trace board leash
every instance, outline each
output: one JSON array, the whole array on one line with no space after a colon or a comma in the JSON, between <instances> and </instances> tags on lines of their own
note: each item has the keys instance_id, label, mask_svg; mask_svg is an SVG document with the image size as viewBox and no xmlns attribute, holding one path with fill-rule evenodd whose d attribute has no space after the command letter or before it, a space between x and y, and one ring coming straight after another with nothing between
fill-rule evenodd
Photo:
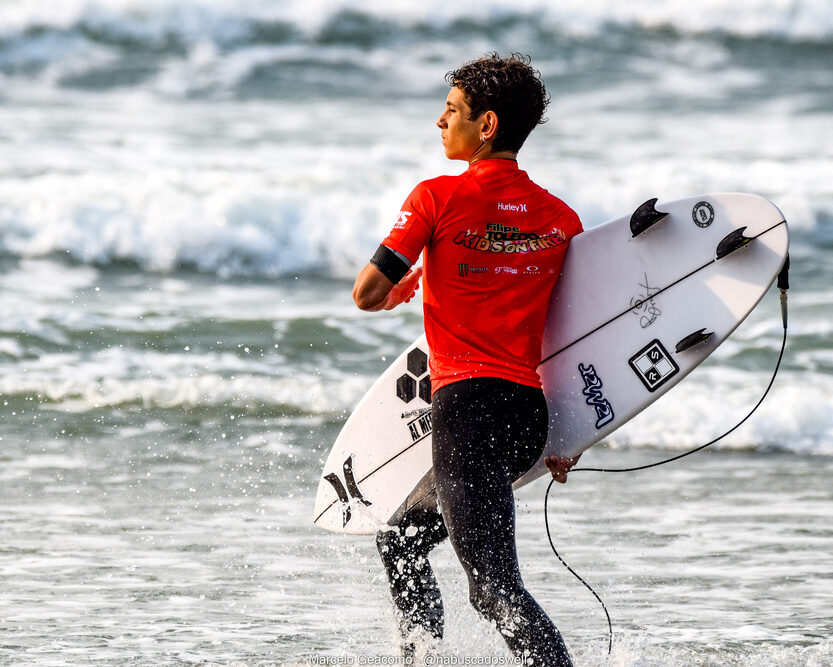
<instances>
[{"instance_id":1,"label":"board leash","mask_svg":"<svg viewBox=\"0 0 833 667\"><path fill-rule=\"evenodd\" d=\"M723 434L704 444L675 456L645 465L626 468L575 468L569 473L582 472L593 472L616 473L640 471L656 467L679 460L709 447L731 434L749 419L761 405L772 387L778 373L785 351L787 336L788 317L787 312L787 291L789 287L788 275L789 267L789 255L787 255L784 265L778 276L777 285L780 291L780 304L783 328L783 335L779 355L771 378L765 390L759 400L746 416ZM607 620L609 632L608 655L612 653L613 637L613 631L611 619L605 603L590 585L571 567L567 563L558 552L552 538L548 518L548 498L555 479L552 479L546 489L544 501L544 517L547 536L553 552L558 559L570 573L578 579L594 596L602 606Z\"/></svg>"}]
</instances>

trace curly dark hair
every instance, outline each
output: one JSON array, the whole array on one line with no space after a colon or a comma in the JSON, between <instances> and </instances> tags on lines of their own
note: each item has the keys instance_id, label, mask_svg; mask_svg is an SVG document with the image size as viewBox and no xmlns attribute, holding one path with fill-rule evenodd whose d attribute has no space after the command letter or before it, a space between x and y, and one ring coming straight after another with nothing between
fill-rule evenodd
<instances>
[{"instance_id":1,"label":"curly dark hair","mask_svg":"<svg viewBox=\"0 0 833 667\"><path fill-rule=\"evenodd\" d=\"M514 52L509 58L502 58L496 53L492 53L446 74L446 80L450 86L461 88L471 109L469 119L473 120L488 110L494 111L498 118L498 130L493 141L493 149L497 151L508 150L518 152L531 131L539 124L547 122L543 115L550 99L538 71L530 66L531 58Z\"/></svg>"}]
</instances>

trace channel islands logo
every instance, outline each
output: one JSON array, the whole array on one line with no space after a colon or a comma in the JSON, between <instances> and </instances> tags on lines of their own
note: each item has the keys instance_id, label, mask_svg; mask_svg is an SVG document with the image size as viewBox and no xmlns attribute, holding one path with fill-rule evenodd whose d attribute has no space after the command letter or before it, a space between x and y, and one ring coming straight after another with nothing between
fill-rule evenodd
<instances>
[{"instance_id":1,"label":"channel islands logo","mask_svg":"<svg viewBox=\"0 0 833 667\"><path fill-rule=\"evenodd\" d=\"M426 403L431 403L431 387L430 376L428 372L428 358L426 353L418 347L410 351L407 356L407 371L397 379L396 386L397 397L405 403L409 403L418 396ZM432 432L431 407L422 407L401 414L402 419L406 421L406 427L412 443L418 442L430 436Z\"/></svg>"},{"instance_id":2,"label":"channel islands logo","mask_svg":"<svg viewBox=\"0 0 833 667\"><path fill-rule=\"evenodd\" d=\"M417 396L427 403L431 403L431 384L428 372L428 356L424 351L417 347L409 352L407 356L407 372L398 378L396 382L396 394L403 402L408 403Z\"/></svg>"}]
</instances>

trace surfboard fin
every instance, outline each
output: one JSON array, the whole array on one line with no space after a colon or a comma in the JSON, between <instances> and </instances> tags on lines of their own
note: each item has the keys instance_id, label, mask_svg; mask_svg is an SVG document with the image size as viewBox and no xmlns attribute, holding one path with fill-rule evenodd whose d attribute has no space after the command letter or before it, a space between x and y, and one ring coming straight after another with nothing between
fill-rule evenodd
<instances>
[{"instance_id":1,"label":"surfboard fin","mask_svg":"<svg viewBox=\"0 0 833 667\"><path fill-rule=\"evenodd\" d=\"M656 210L655 205L658 200L657 198L652 198L641 205L635 210L631 217L630 224L631 233L633 238L643 233L653 226L667 217L668 213Z\"/></svg>"},{"instance_id":2,"label":"surfboard fin","mask_svg":"<svg viewBox=\"0 0 833 667\"><path fill-rule=\"evenodd\" d=\"M746 237L744 233L748 227L744 226L733 231L723 238L719 243L716 249L716 260L719 260L741 248L749 244L752 238Z\"/></svg>"},{"instance_id":3,"label":"surfboard fin","mask_svg":"<svg viewBox=\"0 0 833 667\"><path fill-rule=\"evenodd\" d=\"M712 336L714 332L706 332L706 328L703 328L690 334L685 337L678 342L675 349L677 353L684 351L696 345L707 341Z\"/></svg>"}]
</instances>

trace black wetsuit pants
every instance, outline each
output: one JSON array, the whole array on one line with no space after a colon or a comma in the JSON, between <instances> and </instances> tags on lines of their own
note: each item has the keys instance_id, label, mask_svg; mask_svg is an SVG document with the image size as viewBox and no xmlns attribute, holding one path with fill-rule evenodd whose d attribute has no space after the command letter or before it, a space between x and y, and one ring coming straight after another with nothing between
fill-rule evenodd
<instances>
[{"instance_id":1,"label":"black wetsuit pants","mask_svg":"<svg viewBox=\"0 0 833 667\"><path fill-rule=\"evenodd\" d=\"M546 403L541 390L494 378L472 378L440 388L432 399L433 457L436 494L407 511L395 530L381 531L376 540L388 576L403 637L419 628L438 638L442 636L444 615L439 589L427 558L428 553L447 536L468 576L470 602L483 617L495 623L515 657L526 656L535 665L559 666L573 664L559 631L524 587L518 565L515 541L515 509L512 485L539 458L546 441L548 422Z\"/></svg>"}]
</instances>

